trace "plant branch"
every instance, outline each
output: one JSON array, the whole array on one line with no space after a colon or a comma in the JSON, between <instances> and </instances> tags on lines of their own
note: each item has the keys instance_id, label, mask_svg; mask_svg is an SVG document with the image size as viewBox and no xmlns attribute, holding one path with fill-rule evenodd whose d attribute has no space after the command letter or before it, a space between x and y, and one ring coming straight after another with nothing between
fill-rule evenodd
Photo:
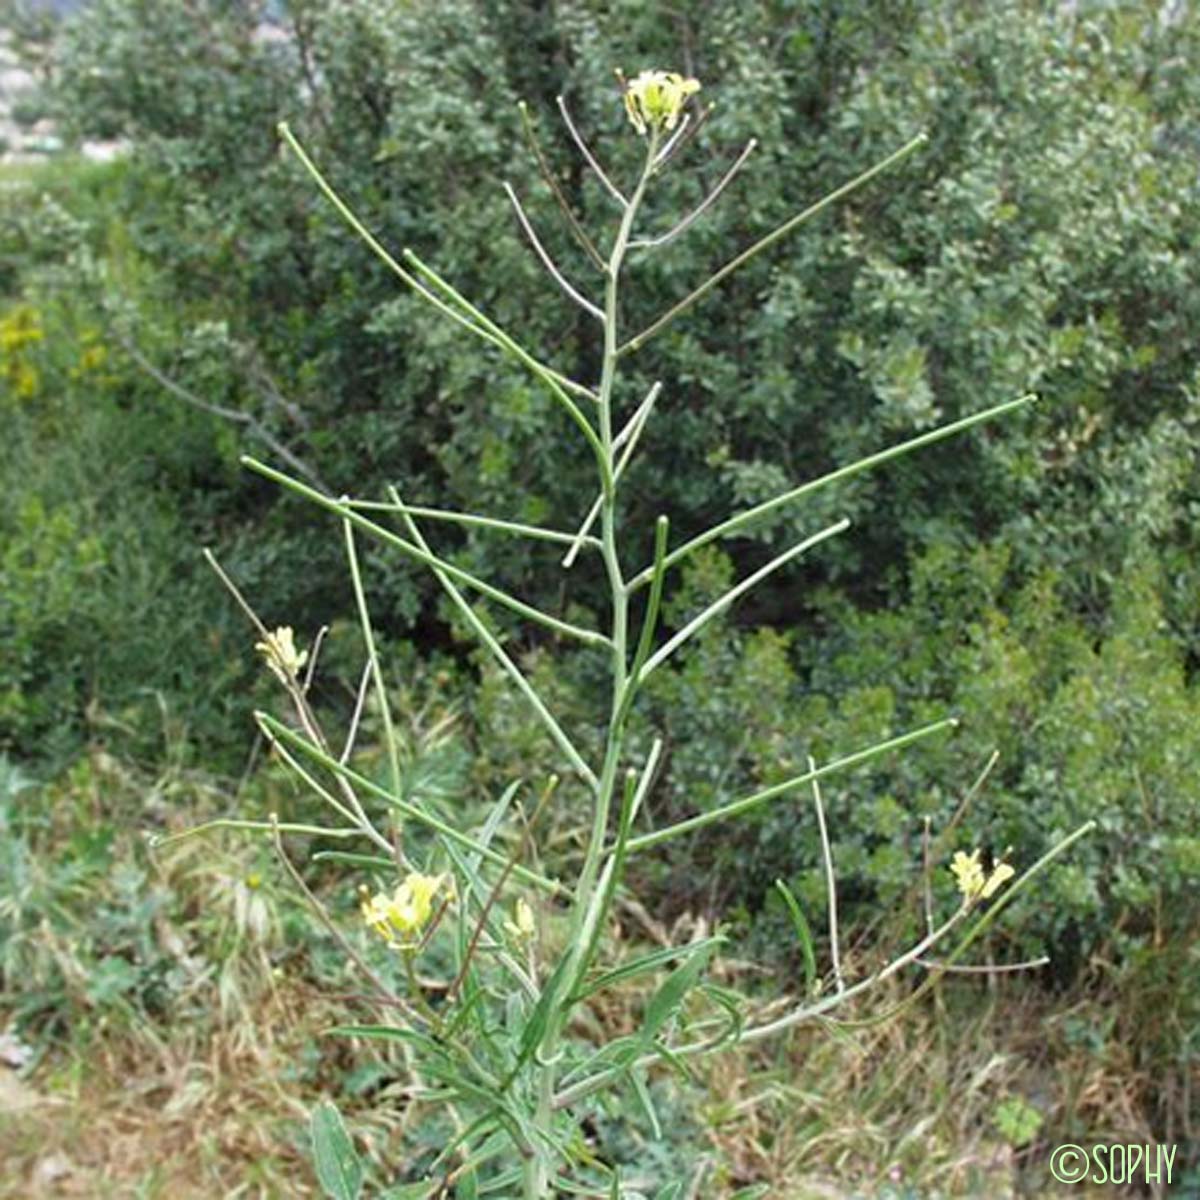
<instances>
[{"instance_id":1,"label":"plant branch","mask_svg":"<svg viewBox=\"0 0 1200 1200\"><path fill-rule=\"evenodd\" d=\"M581 540L579 533L573 533L468 513L414 505L405 505L409 513L415 517L495 530L536 540L572 545L581 542L591 548L600 548L600 539L584 535ZM343 501L347 507L364 511L379 511L394 512L398 511L394 502L356 500L351 499Z\"/></svg>"},{"instance_id":2,"label":"plant branch","mask_svg":"<svg viewBox=\"0 0 1200 1200\"><path fill-rule=\"evenodd\" d=\"M563 291L576 303L596 319L603 321L604 313L600 308L585 297L567 280L541 243L513 188L506 181L503 187L515 210L519 222L537 256L547 271Z\"/></svg>"},{"instance_id":3,"label":"plant branch","mask_svg":"<svg viewBox=\"0 0 1200 1200\"><path fill-rule=\"evenodd\" d=\"M890 751L899 749L937 733L957 727L957 718L947 718L875 745L786 780L740 800L732 802L660 830L634 837L629 844L629 852L643 850L673 838L741 814L824 776L862 764Z\"/></svg>"},{"instance_id":4,"label":"plant branch","mask_svg":"<svg viewBox=\"0 0 1200 1200\"><path fill-rule=\"evenodd\" d=\"M406 817L428 828L496 865L504 867L507 861L504 856L480 844L468 835L402 798L391 794L386 788L359 774L265 712L258 712L255 718L271 738L288 744L336 775L344 777L357 787L378 796ZM517 865L513 873L529 884L555 894L565 891L563 885Z\"/></svg>"},{"instance_id":5,"label":"plant branch","mask_svg":"<svg viewBox=\"0 0 1200 1200\"><path fill-rule=\"evenodd\" d=\"M814 546L846 530L849 526L848 519L842 519L785 551L730 589L690 621L651 656L640 672L637 682L642 683L676 650L742 595L751 590L764 579ZM660 586L669 558L658 558L652 570L652 578L658 580Z\"/></svg>"},{"instance_id":6,"label":"plant branch","mask_svg":"<svg viewBox=\"0 0 1200 1200\"><path fill-rule=\"evenodd\" d=\"M486 326L469 320L426 288L389 253L327 181L293 135L286 122L277 126L281 136L314 180L318 187L347 223L391 271L424 300L481 339L511 353L517 344L490 321ZM590 390L535 360L523 350L518 357L528 366L544 379L553 379L559 386L593 398Z\"/></svg>"},{"instance_id":7,"label":"plant branch","mask_svg":"<svg viewBox=\"0 0 1200 1200\"><path fill-rule=\"evenodd\" d=\"M242 463L253 471L273 480L368 532L422 565L443 573L530 620L590 645L605 647L610 643L602 633L571 624L545 613L431 553L427 548L408 541L357 512L343 500L336 500L248 456L243 456Z\"/></svg>"},{"instance_id":8,"label":"plant branch","mask_svg":"<svg viewBox=\"0 0 1200 1200\"><path fill-rule=\"evenodd\" d=\"M653 248L667 245L687 230L710 208L736 176L757 145L757 140L752 138L727 172L703 201L688 215L681 220L667 232L659 236L639 239L631 242L631 249Z\"/></svg>"},{"instance_id":9,"label":"plant branch","mask_svg":"<svg viewBox=\"0 0 1200 1200\"><path fill-rule=\"evenodd\" d=\"M818 215L830 206L865 184L911 153L927 141L927 135L922 132L888 157L785 222L718 270L705 282L645 329L619 347L618 355L622 357L638 349L675 318L701 299L724 279L802 224Z\"/></svg>"},{"instance_id":10,"label":"plant branch","mask_svg":"<svg viewBox=\"0 0 1200 1200\"><path fill-rule=\"evenodd\" d=\"M404 256L423 277L453 299L485 329L494 335L498 342L545 383L556 399L583 434L594 454L602 477L608 478L609 465L604 455L603 446L594 428L567 393L563 378L536 360L423 261L410 249L405 249ZM581 390L591 399L598 399L593 393L580 385Z\"/></svg>"},{"instance_id":11,"label":"plant branch","mask_svg":"<svg viewBox=\"0 0 1200 1200\"><path fill-rule=\"evenodd\" d=\"M620 481L648 420L662 387L661 383L656 382L613 442L613 450L625 447L613 471L614 484ZM572 546L562 561L563 568L570 568L577 556L579 548L591 540L588 536L588 532L600 514L604 496L602 490L594 502L579 530L574 537Z\"/></svg>"},{"instance_id":12,"label":"plant branch","mask_svg":"<svg viewBox=\"0 0 1200 1200\"><path fill-rule=\"evenodd\" d=\"M606 269L604 260L579 221L562 191L537 139L526 103L519 100L518 106L527 140L537 162L541 176L551 190L563 213L572 232L594 265L602 272Z\"/></svg>"},{"instance_id":13,"label":"plant branch","mask_svg":"<svg viewBox=\"0 0 1200 1200\"><path fill-rule=\"evenodd\" d=\"M230 422L243 425L251 435L261 441L293 469L319 487L327 487L319 473L304 460L265 428L252 414L213 403L198 396L155 366L135 345L115 327L110 330L129 357L138 367L173 396L192 407Z\"/></svg>"},{"instance_id":14,"label":"plant branch","mask_svg":"<svg viewBox=\"0 0 1200 1200\"><path fill-rule=\"evenodd\" d=\"M566 756L575 770L582 776L595 792L599 787L599 780L569 739L532 686L463 596L446 573L435 568L434 574L484 645L493 655L529 702L556 744ZM401 511L414 542L423 547L426 545L418 527L401 500L395 488L390 488L390 493Z\"/></svg>"},{"instance_id":15,"label":"plant branch","mask_svg":"<svg viewBox=\"0 0 1200 1200\"><path fill-rule=\"evenodd\" d=\"M964 431L976 425L996 418L1036 400L1036 395L1028 394L992 407L893 446L838 469L733 516L697 536L668 554L666 564L668 569L699 548L713 541L741 531L756 521L799 499L829 485L846 480L891 460ZM629 587L635 589L650 581L651 568L647 568L630 580Z\"/></svg>"},{"instance_id":16,"label":"plant branch","mask_svg":"<svg viewBox=\"0 0 1200 1200\"><path fill-rule=\"evenodd\" d=\"M817 817L827 884L829 934L831 946L831 957L837 992L841 993L846 989L840 961L836 881L834 871L831 848L827 830L815 759L810 754L807 759L812 780L812 788Z\"/></svg>"},{"instance_id":17,"label":"plant branch","mask_svg":"<svg viewBox=\"0 0 1200 1200\"><path fill-rule=\"evenodd\" d=\"M402 781L398 747L385 685L374 638L354 540L353 526L350 520L344 518L343 525L347 555L363 638L379 704L388 759L393 793L399 795L402 789ZM347 761L344 754L341 761Z\"/></svg>"},{"instance_id":18,"label":"plant branch","mask_svg":"<svg viewBox=\"0 0 1200 1200\"><path fill-rule=\"evenodd\" d=\"M557 104L567 129L587 163L596 175L605 189L622 207L627 209L630 203L612 182L591 152L575 125L568 110L563 96L558 95Z\"/></svg>"}]
</instances>

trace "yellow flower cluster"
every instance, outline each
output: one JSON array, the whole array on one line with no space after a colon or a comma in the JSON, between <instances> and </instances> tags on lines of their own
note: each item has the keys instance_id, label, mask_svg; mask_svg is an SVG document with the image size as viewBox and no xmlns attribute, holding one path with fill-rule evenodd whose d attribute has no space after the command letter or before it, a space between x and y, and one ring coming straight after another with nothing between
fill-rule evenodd
<instances>
[{"instance_id":1,"label":"yellow flower cluster","mask_svg":"<svg viewBox=\"0 0 1200 1200\"><path fill-rule=\"evenodd\" d=\"M381 893L362 901L361 908L364 919L369 926L394 948L406 948L415 944L414 936L427 924L432 913L434 897L447 878L443 875L431 876L413 872L397 887L391 896Z\"/></svg>"},{"instance_id":2,"label":"yellow flower cluster","mask_svg":"<svg viewBox=\"0 0 1200 1200\"><path fill-rule=\"evenodd\" d=\"M961 893L967 901L990 897L1009 879L1015 875L1015 868L1005 863L1000 863L995 866L990 875L985 876L980 860L981 851L977 848L969 855L961 851L956 853L949 869L955 876Z\"/></svg>"},{"instance_id":3,"label":"yellow flower cluster","mask_svg":"<svg viewBox=\"0 0 1200 1200\"><path fill-rule=\"evenodd\" d=\"M308 660L308 651L297 652L294 643L294 634L291 627L279 627L272 633L267 633L265 641L256 643L255 649L263 655L267 666L278 679L286 686L292 682Z\"/></svg>"},{"instance_id":4,"label":"yellow flower cluster","mask_svg":"<svg viewBox=\"0 0 1200 1200\"><path fill-rule=\"evenodd\" d=\"M650 130L669 131L675 128L688 97L699 90L701 85L697 80L683 77L677 73L646 69L631 81L625 83L624 102L629 117L638 133L643 136Z\"/></svg>"},{"instance_id":5,"label":"yellow flower cluster","mask_svg":"<svg viewBox=\"0 0 1200 1200\"><path fill-rule=\"evenodd\" d=\"M0 318L0 378L7 383L11 395L18 399L30 399L37 395L40 387L40 374L30 358L30 348L44 340L44 333L38 313L29 305L19 305Z\"/></svg>"}]
</instances>

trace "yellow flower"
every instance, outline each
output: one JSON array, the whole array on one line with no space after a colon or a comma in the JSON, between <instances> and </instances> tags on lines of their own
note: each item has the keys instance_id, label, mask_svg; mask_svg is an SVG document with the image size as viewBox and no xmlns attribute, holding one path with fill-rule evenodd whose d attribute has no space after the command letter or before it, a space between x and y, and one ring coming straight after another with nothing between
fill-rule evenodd
<instances>
[{"instance_id":1,"label":"yellow flower","mask_svg":"<svg viewBox=\"0 0 1200 1200\"><path fill-rule=\"evenodd\" d=\"M265 641L256 643L255 649L263 655L269 669L285 686L295 679L298 673L308 660L308 651L297 652L294 643L294 634L291 627L279 627L272 633L267 633Z\"/></svg>"},{"instance_id":2,"label":"yellow flower","mask_svg":"<svg viewBox=\"0 0 1200 1200\"><path fill-rule=\"evenodd\" d=\"M1007 863L1000 863L996 865L983 888L981 894L982 898L989 898L1009 879L1015 875L1015 869Z\"/></svg>"},{"instance_id":3,"label":"yellow flower","mask_svg":"<svg viewBox=\"0 0 1200 1200\"><path fill-rule=\"evenodd\" d=\"M390 946L401 948L414 944L412 936L426 925L432 913L434 897L446 879L445 875L431 876L413 872L397 887L391 897L381 892L370 899L364 899L361 906L364 919Z\"/></svg>"},{"instance_id":4,"label":"yellow flower","mask_svg":"<svg viewBox=\"0 0 1200 1200\"><path fill-rule=\"evenodd\" d=\"M949 869L955 876L961 893L967 901L990 897L1009 879L1015 875L1015 869L1004 862L996 865L989 876L985 876L980 860L981 851L977 849L968 854L961 851L956 853Z\"/></svg>"},{"instance_id":5,"label":"yellow flower","mask_svg":"<svg viewBox=\"0 0 1200 1200\"><path fill-rule=\"evenodd\" d=\"M640 135L645 135L648 130L669 131L675 128L688 96L698 91L701 85L697 80L683 77L677 73L646 69L631 81L625 82L624 101L629 118Z\"/></svg>"},{"instance_id":6,"label":"yellow flower","mask_svg":"<svg viewBox=\"0 0 1200 1200\"><path fill-rule=\"evenodd\" d=\"M504 929L515 940L523 942L529 940L535 932L535 926L534 915L530 906L523 898L518 898L515 907L515 921L504 920Z\"/></svg>"}]
</instances>

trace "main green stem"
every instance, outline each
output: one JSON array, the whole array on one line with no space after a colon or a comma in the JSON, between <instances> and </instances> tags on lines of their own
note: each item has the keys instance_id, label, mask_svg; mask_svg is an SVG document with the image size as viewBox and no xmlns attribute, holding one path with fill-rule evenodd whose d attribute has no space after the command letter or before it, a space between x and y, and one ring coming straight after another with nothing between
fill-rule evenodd
<instances>
[{"instance_id":1,"label":"main green stem","mask_svg":"<svg viewBox=\"0 0 1200 1200\"><path fill-rule=\"evenodd\" d=\"M617 546L615 457L613 445L612 401L618 360L618 283L636 215L651 174L658 147L658 135L652 132L648 140L647 155L639 181L627 204L605 269L604 344L601 378L597 396L600 439L607 468L602 479L601 550L611 594L612 696L608 732L589 842L575 891L567 945L569 965L562 978L561 992L538 1053L538 1100L535 1125L548 1133L554 1117L555 1067L561 1033L568 1014L568 1000L587 968L590 948L595 943L589 932L604 915L593 910L603 893L597 886L622 749L624 727L629 709L627 692L637 684L628 672L628 626L629 590L622 573ZM526 1164L524 1186L526 1200L545 1200L551 1196L552 1159L547 1148L540 1145Z\"/></svg>"}]
</instances>

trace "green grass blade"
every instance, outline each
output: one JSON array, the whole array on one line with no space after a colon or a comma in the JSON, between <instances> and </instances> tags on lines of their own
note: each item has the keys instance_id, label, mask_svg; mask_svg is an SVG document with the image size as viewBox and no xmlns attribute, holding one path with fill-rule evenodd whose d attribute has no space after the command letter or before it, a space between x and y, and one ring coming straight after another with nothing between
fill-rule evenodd
<instances>
[{"instance_id":1,"label":"green grass blade","mask_svg":"<svg viewBox=\"0 0 1200 1200\"><path fill-rule=\"evenodd\" d=\"M805 969L805 995L814 996L817 982L817 969L813 942L809 925L799 904L794 895L783 880L777 878L774 885L786 904L801 945Z\"/></svg>"},{"instance_id":2,"label":"green grass blade","mask_svg":"<svg viewBox=\"0 0 1200 1200\"><path fill-rule=\"evenodd\" d=\"M580 987L573 997L573 1001L581 1000L600 991L653 971L686 955L702 950L714 949L726 940L722 935L685 945L668 947L650 953L606 972Z\"/></svg>"}]
</instances>

